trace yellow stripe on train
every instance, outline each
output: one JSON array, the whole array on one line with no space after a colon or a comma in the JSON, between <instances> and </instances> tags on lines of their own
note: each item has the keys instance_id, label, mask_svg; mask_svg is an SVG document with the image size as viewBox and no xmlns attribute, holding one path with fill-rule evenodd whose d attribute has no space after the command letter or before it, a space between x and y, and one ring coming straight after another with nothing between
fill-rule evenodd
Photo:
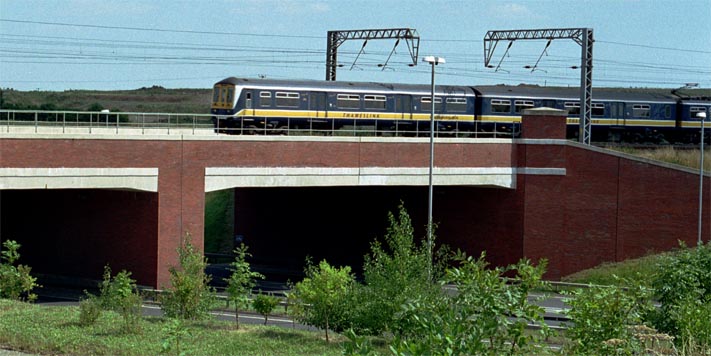
<instances>
[{"instance_id":1,"label":"yellow stripe on train","mask_svg":"<svg viewBox=\"0 0 711 356\"><path fill-rule=\"evenodd\" d=\"M343 119L364 119L387 120L430 120L430 114L412 113L394 113L372 112L321 111L309 110L276 110L254 109L241 109L235 116L277 117L280 118L320 118ZM439 121L474 121L474 115L435 114L435 119Z\"/></svg>"}]
</instances>

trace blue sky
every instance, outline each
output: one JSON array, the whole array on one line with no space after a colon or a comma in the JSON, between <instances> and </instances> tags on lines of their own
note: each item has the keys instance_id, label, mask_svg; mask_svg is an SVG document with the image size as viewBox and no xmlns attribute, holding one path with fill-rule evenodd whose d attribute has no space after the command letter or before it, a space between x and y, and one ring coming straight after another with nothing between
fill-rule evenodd
<instances>
[{"instance_id":1,"label":"blue sky","mask_svg":"<svg viewBox=\"0 0 711 356\"><path fill-rule=\"evenodd\" d=\"M498 72L483 66L483 39L487 31L548 28L593 28L595 36L593 85L609 87L677 87L689 82L700 83L702 87L711 87L711 0L488 1L484 0L449 1L433 0L388 1L354 0L350 1L248 0L173 1L152 0L0 0L0 87L24 90L112 89L132 89L155 85L171 88L209 88L217 81L228 76L283 79L325 79L326 31L383 28L414 28L420 35L419 56L436 55L444 57L448 63L437 67L437 83L466 85L515 84L523 83L560 86L579 86L579 70L569 68L580 64L580 46L569 40L555 40L544 53L545 41L517 41L502 61L506 43L499 44L492 62L501 66ZM356 62L362 41L347 41L339 49L338 80L416 83L430 83L429 66L409 67L410 55L404 42L399 44L384 70L377 66L385 62L395 44L394 40L369 41ZM523 67L533 65L543 53L536 72Z\"/></svg>"}]
</instances>

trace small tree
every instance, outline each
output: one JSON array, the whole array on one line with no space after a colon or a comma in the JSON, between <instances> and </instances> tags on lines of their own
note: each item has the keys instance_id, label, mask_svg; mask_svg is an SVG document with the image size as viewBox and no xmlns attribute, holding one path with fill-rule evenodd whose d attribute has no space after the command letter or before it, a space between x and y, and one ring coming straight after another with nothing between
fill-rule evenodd
<instances>
[{"instance_id":1,"label":"small tree","mask_svg":"<svg viewBox=\"0 0 711 356\"><path fill-rule=\"evenodd\" d=\"M99 298L100 304L104 309L116 311L121 315L124 321L124 331L129 332L137 330L138 322L141 316L141 307L142 299L137 290L135 282L131 277L131 272L123 270L111 278L111 270L109 266L105 266L103 280L100 286L101 294Z\"/></svg>"},{"instance_id":2,"label":"small tree","mask_svg":"<svg viewBox=\"0 0 711 356\"><path fill-rule=\"evenodd\" d=\"M245 259L252 256L247 251L248 247L243 244L234 250L235 260L230 264L232 272L229 278L224 279L227 283L226 291L228 295L229 300L234 303L235 313L235 321L239 329L239 309L248 306L250 301L249 296L256 283L255 279L264 279L263 275L257 272L251 271L250 265Z\"/></svg>"},{"instance_id":3,"label":"small tree","mask_svg":"<svg viewBox=\"0 0 711 356\"><path fill-rule=\"evenodd\" d=\"M20 265L15 266L15 263L20 259L19 248L22 246L14 240L7 240L2 244L3 248L0 255L2 262L0 262L0 298L7 298L15 300L19 300L34 301L37 296L31 291L35 288L40 286L36 282L36 278L30 275L31 267Z\"/></svg>"},{"instance_id":4,"label":"small tree","mask_svg":"<svg viewBox=\"0 0 711 356\"><path fill-rule=\"evenodd\" d=\"M438 299L442 291L436 281L442 278L446 263L445 250L441 250L436 261L431 261L426 242L423 238L418 245L410 217L402 203L397 216L389 211L388 218L390 223L382 244L377 240L371 243L371 253L365 256L363 271L364 285L357 287L350 303L353 311L351 317L353 322L352 327L359 333L378 335L387 330L398 333L399 327L395 321L395 316L407 301L418 299Z\"/></svg>"},{"instance_id":5,"label":"small tree","mask_svg":"<svg viewBox=\"0 0 711 356\"><path fill-rule=\"evenodd\" d=\"M264 325L266 325L268 320L268 316L275 308L279 304L279 299L275 296L263 294L261 292L252 300L252 304L255 310L260 314L264 316Z\"/></svg>"},{"instance_id":6,"label":"small tree","mask_svg":"<svg viewBox=\"0 0 711 356\"><path fill-rule=\"evenodd\" d=\"M347 292L354 282L354 278L351 272L351 268L347 266L339 268L330 266L326 260L322 260L317 267L313 265L307 259L307 266L305 270L306 277L294 286L293 297L301 303L296 312L297 319L307 324L324 329L325 333L326 341L329 342L329 336L328 332L330 319L337 313L336 308L343 299Z\"/></svg>"},{"instance_id":7,"label":"small tree","mask_svg":"<svg viewBox=\"0 0 711 356\"><path fill-rule=\"evenodd\" d=\"M215 298L215 292L213 288L209 287L210 277L204 273L207 263L201 252L192 245L190 235L186 233L182 246L178 247L179 267L174 266L169 269L171 286L160 299L163 310L168 317L174 318L194 320L207 318Z\"/></svg>"}]
</instances>

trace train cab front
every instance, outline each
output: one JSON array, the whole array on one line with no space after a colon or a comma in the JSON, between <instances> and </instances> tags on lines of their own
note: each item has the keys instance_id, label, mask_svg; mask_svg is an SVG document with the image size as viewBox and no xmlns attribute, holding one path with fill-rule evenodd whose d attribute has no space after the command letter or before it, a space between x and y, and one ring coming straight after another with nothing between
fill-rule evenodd
<instances>
[{"instance_id":1,"label":"train cab front","mask_svg":"<svg viewBox=\"0 0 711 356\"><path fill-rule=\"evenodd\" d=\"M236 85L231 83L225 83L221 82L214 85L213 90L213 94L211 107L212 121L215 128L215 132L229 133L230 130L234 129L235 124L235 111Z\"/></svg>"}]
</instances>

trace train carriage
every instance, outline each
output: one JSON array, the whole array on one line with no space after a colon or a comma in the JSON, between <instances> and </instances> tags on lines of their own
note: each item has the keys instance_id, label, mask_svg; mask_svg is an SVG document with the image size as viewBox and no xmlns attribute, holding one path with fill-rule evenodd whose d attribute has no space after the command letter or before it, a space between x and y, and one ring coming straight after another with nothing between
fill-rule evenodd
<instances>
[{"instance_id":1,"label":"train carriage","mask_svg":"<svg viewBox=\"0 0 711 356\"><path fill-rule=\"evenodd\" d=\"M326 134L421 136L429 135L431 109L434 103L437 135L493 137L519 137L522 111L536 107L549 107L567 111L568 137L575 140L579 132L580 105L578 88L544 87L526 85L466 86L437 85L434 101L428 85L292 80L248 79L231 77L214 84L212 113L216 131L236 134L285 134L295 130ZM591 105L591 123L592 141L616 141L665 143L670 142L698 142L700 121L695 117L698 112L708 112L711 105L709 98L684 98L656 90L594 88Z\"/></svg>"},{"instance_id":2,"label":"train carriage","mask_svg":"<svg viewBox=\"0 0 711 356\"><path fill-rule=\"evenodd\" d=\"M221 132L242 133L282 133L286 130L308 129L313 131L326 133L341 130L357 132L398 133L409 135L421 135L429 132L429 123L432 106L431 89L428 85L339 82L297 81L228 78L214 85L212 111L215 128ZM437 131L470 131L474 130L475 92L470 87L437 85L434 102Z\"/></svg>"},{"instance_id":3,"label":"train carriage","mask_svg":"<svg viewBox=\"0 0 711 356\"><path fill-rule=\"evenodd\" d=\"M617 89L595 88L593 92L591 107L591 130L594 141L664 141L678 136L676 118L676 100L671 96L646 92ZM481 96L481 120L484 125L503 125L510 124L515 132L520 123L523 110L535 107L549 107L568 111L568 137L573 138L577 137L579 129L580 111L579 88L551 88L525 85L515 86L498 85L500 86L476 86Z\"/></svg>"}]
</instances>

